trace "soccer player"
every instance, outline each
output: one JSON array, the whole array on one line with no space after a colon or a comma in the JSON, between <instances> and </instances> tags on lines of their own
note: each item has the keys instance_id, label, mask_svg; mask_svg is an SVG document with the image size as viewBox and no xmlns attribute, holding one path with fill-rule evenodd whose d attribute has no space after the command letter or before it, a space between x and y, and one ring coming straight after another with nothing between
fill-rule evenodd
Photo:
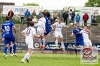
<instances>
[{"instance_id":1,"label":"soccer player","mask_svg":"<svg viewBox=\"0 0 100 66\"><path fill-rule=\"evenodd\" d=\"M37 34L42 36L41 37L40 39L39 37L40 48L43 50L45 46L45 42L44 33L46 33L45 24L46 23L45 14L46 13L42 12L42 16L38 21L38 23L34 26L37 27Z\"/></svg>"},{"instance_id":2,"label":"soccer player","mask_svg":"<svg viewBox=\"0 0 100 66\"><path fill-rule=\"evenodd\" d=\"M28 50L24 57L21 61L23 63L25 63L25 59L28 63L29 61L29 59L33 51L34 48L33 45L34 40L33 42L34 37L38 37L36 38L40 37L40 35L36 35L36 31L34 27L34 22L30 21L32 22L29 22L29 24L30 26L21 32L21 34L25 39L25 43L28 44Z\"/></svg>"},{"instance_id":3,"label":"soccer player","mask_svg":"<svg viewBox=\"0 0 100 66\"><path fill-rule=\"evenodd\" d=\"M71 36L75 35L76 37L76 42L74 47L76 55L77 55L77 51L76 49L80 44L81 48L82 49L83 49L84 43L83 37L81 33L79 32L83 29L79 27L78 28L77 24L74 24L74 29L72 30L72 34L69 36Z\"/></svg>"},{"instance_id":4,"label":"soccer player","mask_svg":"<svg viewBox=\"0 0 100 66\"><path fill-rule=\"evenodd\" d=\"M4 33L4 45L5 43L4 52L4 58L7 59L7 52L9 45L10 42L12 41L14 45L13 46L13 50L14 56L18 56L16 54L16 44L15 40L16 40L14 36L16 36L16 27L15 27L13 22L11 20L10 22L10 17L8 16L7 15L6 20L2 25L2 29ZM13 28L14 30L14 35L13 32Z\"/></svg>"},{"instance_id":5,"label":"soccer player","mask_svg":"<svg viewBox=\"0 0 100 66\"><path fill-rule=\"evenodd\" d=\"M13 46L12 42L9 43L10 47L10 55L13 56L13 54L12 49L13 51L12 46ZM2 30L1 31L2 41L4 41L4 34Z\"/></svg>"},{"instance_id":6,"label":"soccer player","mask_svg":"<svg viewBox=\"0 0 100 66\"><path fill-rule=\"evenodd\" d=\"M88 26L84 26L83 30L80 31L80 33L82 33L84 41L84 46L86 47L90 47L92 50L92 44L90 39L89 38L89 34L92 35L91 31L86 27Z\"/></svg>"},{"instance_id":7,"label":"soccer player","mask_svg":"<svg viewBox=\"0 0 100 66\"><path fill-rule=\"evenodd\" d=\"M54 29L53 27L55 27L55 36L56 40L55 39L56 49L58 49L58 40L60 37L61 44L61 48L64 52L65 50L65 48L63 40L62 29L64 27L66 27L65 23L62 23L62 19L60 18L58 18L58 22L54 23L52 26L52 29ZM68 26L67 28L69 28Z\"/></svg>"}]
</instances>

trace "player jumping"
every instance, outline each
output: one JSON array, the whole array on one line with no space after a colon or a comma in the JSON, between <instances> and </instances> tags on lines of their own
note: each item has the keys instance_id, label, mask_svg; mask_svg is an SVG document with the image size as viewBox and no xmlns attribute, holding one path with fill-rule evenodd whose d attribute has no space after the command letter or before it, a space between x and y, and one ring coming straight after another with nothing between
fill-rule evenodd
<instances>
[{"instance_id":1,"label":"player jumping","mask_svg":"<svg viewBox=\"0 0 100 66\"><path fill-rule=\"evenodd\" d=\"M83 30L80 31L80 33L82 33L84 41L84 47L90 47L92 50L92 44L90 39L89 38L89 34L92 35L91 31L86 27L88 26L84 26Z\"/></svg>"},{"instance_id":2,"label":"player jumping","mask_svg":"<svg viewBox=\"0 0 100 66\"><path fill-rule=\"evenodd\" d=\"M25 39L25 43L28 44L28 50L24 57L21 61L23 63L25 63L25 59L29 64L29 59L32 53L34 48L33 47L33 43L34 41L33 40L35 36L36 38L40 37L40 35L36 35L36 31L34 27L33 29L34 25L34 22L29 22L29 24L30 26L21 32L21 34Z\"/></svg>"},{"instance_id":3,"label":"player jumping","mask_svg":"<svg viewBox=\"0 0 100 66\"><path fill-rule=\"evenodd\" d=\"M62 23L62 19L60 18L58 18L58 22L57 22L52 25L52 30L54 26L55 28L55 35L56 41L55 39L56 49L58 49L58 40L60 37L61 44L61 48L64 52L65 50L65 48L63 40L62 29L63 27L67 27L65 25L65 23ZM68 26L67 28L69 28Z\"/></svg>"},{"instance_id":4,"label":"player jumping","mask_svg":"<svg viewBox=\"0 0 100 66\"><path fill-rule=\"evenodd\" d=\"M81 48L82 49L83 49L84 43L83 37L81 33L79 32L83 29L79 27L78 28L77 24L74 24L74 29L72 30L72 34L69 36L71 36L75 35L76 37L76 42L74 47L76 55L77 55L77 49L76 49L80 44Z\"/></svg>"},{"instance_id":5,"label":"player jumping","mask_svg":"<svg viewBox=\"0 0 100 66\"><path fill-rule=\"evenodd\" d=\"M45 40L44 33L46 33L45 24L46 23L45 14L46 13L42 12L42 16L39 20L37 24L35 25L37 28L37 34L42 36L41 37L40 39L39 37L40 48L43 50L45 46Z\"/></svg>"},{"instance_id":6,"label":"player jumping","mask_svg":"<svg viewBox=\"0 0 100 66\"><path fill-rule=\"evenodd\" d=\"M5 43L4 52L4 58L7 59L7 52L9 45L10 42L13 42L14 46L13 44L13 52L15 57L16 55L16 46L15 37L13 36L16 36L16 28L14 25L14 23L10 21L10 16L9 18L7 15L6 20L2 25L2 29L4 33L4 45ZM14 28L14 32L15 34L13 34L13 30Z\"/></svg>"}]
</instances>

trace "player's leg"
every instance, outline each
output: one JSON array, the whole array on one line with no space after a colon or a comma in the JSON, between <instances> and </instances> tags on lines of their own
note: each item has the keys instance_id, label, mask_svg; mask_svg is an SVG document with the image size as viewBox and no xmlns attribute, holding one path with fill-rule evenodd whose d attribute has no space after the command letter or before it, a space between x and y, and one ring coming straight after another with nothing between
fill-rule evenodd
<instances>
[{"instance_id":1,"label":"player's leg","mask_svg":"<svg viewBox=\"0 0 100 66\"><path fill-rule=\"evenodd\" d=\"M13 55L16 56L18 55L16 55L16 51L17 45L16 40L14 36L13 37L12 35L11 40L13 44Z\"/></svg>"},{"instance_id":2,"label":"player's leg","mask_svg":"<svg viewBox=\"0 0 100 66\"><path fill-rule=\"evenodd\" d=\"M64 47L63 37L61 33L60 35L61 47L62 50L65 51L65 45Z\"/></svg>"},{"instance_id":3,"label":"player's leg","mask_svg":"<svg viewBox=\"0 0 100 66\"><path fill-rule=\"evenodd\" d=\"M74 47L74 51L75 51L77 57L77 48L79 44L80 43L76 42Z\"/></svg>"},{"instance_id":4,"label":"player's leg","mask_svg":"<svg viewBox=\"0 0 100 66\"><path fill-rule=\"evenodd\" d=\"M10 55L13 56L13 48L12 50L13 45L12 42L9 43L10 47Z\"/></svg>"},{"instance_id":5,"label":"player's leg","mask_svg":"<svg viewBox=\"0 0 100 66\"><path fill-rule=\"evenodd\" d=\"M4 52L4 58L7 59L7 51L9 46L9 42L10 42L8 38L4 38L4 45L5 43Z\"/></svg>"},{"instance_id":6,"label":"player's leg","mask_svg":"<svg viewBox=\"0 0 100 66\"><path fill-rule=\"evenodd\" d=\"M55 32L55 41L56 49L58 49L58 42L59 36L57 32Z\"/></svg>"},{"instance_id":7,"label":"player's leg","mask_svg":"<svg viewBox=\"0 0 100 66\"><path fill-rule=\"evenodd\" d=\"M25 59L29 64L29 59L32 53L33 53L33 48L34 50L33 46L33 42L25 42L28 43L28 50L24 57L21 61L23 63L25 63Z\"/></svg>"}]
</instances>

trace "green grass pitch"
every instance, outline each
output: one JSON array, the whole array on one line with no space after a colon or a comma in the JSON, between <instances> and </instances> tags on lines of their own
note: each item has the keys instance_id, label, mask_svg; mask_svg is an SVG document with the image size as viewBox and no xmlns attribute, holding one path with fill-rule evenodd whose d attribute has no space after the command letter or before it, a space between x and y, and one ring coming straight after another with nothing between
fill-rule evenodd
<instances>
[{"instance_id":1,"label":"green grass pitch","mask_svg":"<svg viewBox=\"0 0 100 66\"><path fill-rule=\"evenodd\" d=\"M30 58L30 63L22 63L20 62L23 57L25 54L26 53L20 53L16 54L19 56L17 57L16 57L8 55L8 59L4 59L3 54L4 53L0 53L0 66L100 66L100 54L99 57L98 64L80 64L80 57L78 54L77 58L75 54L34 54L34 52Z\"/></svg>"}]
</instances>

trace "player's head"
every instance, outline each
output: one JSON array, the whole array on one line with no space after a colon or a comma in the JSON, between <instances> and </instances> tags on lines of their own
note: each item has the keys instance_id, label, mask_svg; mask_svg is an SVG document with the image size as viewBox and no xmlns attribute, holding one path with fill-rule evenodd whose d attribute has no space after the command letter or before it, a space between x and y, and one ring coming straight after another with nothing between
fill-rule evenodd
<instances>
[{"instance_id":1,"label":"player's head","mask_svg":"<svg viewBox=\"0 0 100 66\"><path fill-rule=\"evenodd\" d=\"M77 24L74 24L74 25L75 30L78 26Z\"/></svg>"},{"instance_id":2,"label":"player's head","mask_svg":"<svg viewBox=\"0 0 100 66\"><path fill-rule=\"evenodd\" d=\"M84 25L84 29L87 29L88 28L87 25Z\"/></svg>"},{"instance_id":3,"label":"player's head","mask_svg":"<svg viewBox=\"0 0 100 66\"><path fill-rule=\"evenodd\" d=\"M6 16L6 21L10 21L10 17L8 16Z\"/></svg>"},{"instance_id":4,"label":"player's head","mask_svg":"<svg viewBox=\"0 0 100 66\"><path fill-rule=\"evenodd\" d=\"M45 17L46 13L45 15L45 12L42 12L42 17Z\"/></svg>"},{"instance_id":5,"label":"player's head","mask_svg":"<svg viewBox=\"0 0 100 66\"><path fill-rule=\"evenodd\" d=\"M58 18L58 22L61 23L62 21L62 19L60 18Z\"/></svg>"},{"instance_id":6,"label":"player's head","mask_svg":"<svg viewBox=\"0 0 100 66\"><path fill-rule=\"evenodd\" d=\"M32 21L30 21L29 24L32 28L34 26L34 22Z\"/></svg>"}]
</instances>

